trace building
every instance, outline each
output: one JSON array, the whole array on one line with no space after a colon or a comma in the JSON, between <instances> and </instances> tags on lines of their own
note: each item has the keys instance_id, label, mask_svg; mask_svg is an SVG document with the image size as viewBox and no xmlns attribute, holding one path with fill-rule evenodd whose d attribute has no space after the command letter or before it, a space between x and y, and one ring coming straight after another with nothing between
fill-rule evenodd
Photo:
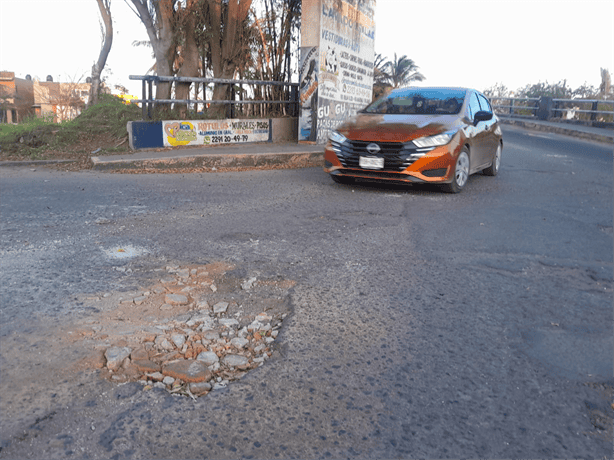
<instances>
[{"instance_id":1,"label":"building","mask_svg":"<svg viewBox=\"0 0 614 460\"><path fill-rule=\"evenodd\" d=\"M14 72L2 71L0 75L0 123L19 123L32 116L40 117L45 116L52 116L55 122L73 119L80 114L87 104L91 85L88 78L86 83L66 83L54 82L51 76L47 76L47 81L43 82L33 79L28 75L25 79L15 78Z\"/></svg>"},{"instance_id":2,"label":"building","mask_svg":"<svg viewBox=\"0 0 614 460\"><path fill-rule=\"evenodd\" d=\"M34 86L31 79L27 79L15 78L14 72L1 71L0 74L0 122L5 123L16 123L21 122L29 116L35 116L34 101Z\"/></svg>"}]
</instances>

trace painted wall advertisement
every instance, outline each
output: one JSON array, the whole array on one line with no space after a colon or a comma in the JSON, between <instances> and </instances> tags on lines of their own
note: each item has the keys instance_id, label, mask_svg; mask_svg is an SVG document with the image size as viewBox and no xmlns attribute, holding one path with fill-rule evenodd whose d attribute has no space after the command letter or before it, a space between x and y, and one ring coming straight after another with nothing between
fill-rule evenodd
<instances>
[{"instance_id":1,"label":"painted wall advertisement","mask_svg":"<svg viewBox=\"0 0 614 460\"><path fill-rule=\"evenodd\" d=\"M301 57L299 69L300 77L300 99L299 140L315 142L319 144L325 143L331 130L371 102L373 79L375 24L373 20L376 0L303 0L303 12Z\"/></svg>"},{"instance_id":2,"label":"painted wall advertisement","mask_svg":"<svg viewBox=\"0 0 614 460\"><path fill-rule=\"evenodd\" d=\"M270 119L243 120L235 119L226 119L224 120L167 121L162 123L164 145L168 147L174 146L232 144L237 143L270 141Z\"/></svg>"}]
</instances>

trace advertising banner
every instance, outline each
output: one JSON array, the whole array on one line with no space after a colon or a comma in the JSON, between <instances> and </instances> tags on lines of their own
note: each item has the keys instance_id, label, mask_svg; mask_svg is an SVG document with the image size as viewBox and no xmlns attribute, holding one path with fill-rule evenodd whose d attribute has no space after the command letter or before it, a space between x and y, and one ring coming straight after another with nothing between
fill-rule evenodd
<instances>
[{"instance_id":1,"label":"advertising banner","mask_svg":"<svg viewBox=\"0 0 614 460\"><path fill-rule=\"evenodd\" d=\"M375 25L374 20L375 0L303 0L303 20L302 27L303 41L301 49L300 83L301 112L299 122L299 140L313 141L319 144L325 143L331 130L371 102L373 79ZM304 22L308 20L316 23L309 25ZM305 7L309 8L309 14L305 15ZM310 27L309 33L305 34L306 27Z\"/></svg>"},{"instance_id":2,"label":"advertising banner","mask_svg":"<svg viewBox=\"0 0 614 460\"><path fill-rule=\"evenodd\" d=\"M269 141L270 135L270 119L264 119L244 120L234 119L224 120L205 120L183 121L163 121L162 124L164 145L168 147L175 146L192 146L226 144Z\"/></svg>"}]
</instances>

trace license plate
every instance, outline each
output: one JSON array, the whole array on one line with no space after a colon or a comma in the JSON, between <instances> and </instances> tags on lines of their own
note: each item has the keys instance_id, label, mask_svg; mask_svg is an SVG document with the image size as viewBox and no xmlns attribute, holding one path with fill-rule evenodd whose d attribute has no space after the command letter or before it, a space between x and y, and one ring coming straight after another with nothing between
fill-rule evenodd
<instances>
[{"instance_id":1,"label":"license plate","mask_svg":"<svg viewBox=\"0 0 614 460\"><path fill-rule=\"evenodd\" d=\"M365 157L361 156L359 159L359 166L364 169L384 169L384 158L376 157Z\"/></svg>"}]
</instances>

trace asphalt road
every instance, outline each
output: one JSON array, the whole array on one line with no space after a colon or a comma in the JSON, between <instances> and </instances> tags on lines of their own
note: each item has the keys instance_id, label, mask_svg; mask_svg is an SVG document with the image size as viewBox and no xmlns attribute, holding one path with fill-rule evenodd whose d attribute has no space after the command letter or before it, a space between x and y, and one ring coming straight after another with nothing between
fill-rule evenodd
<instances>
[{"instance_id":1,"label":"asphalt road","mask_svg":"<svg viewBox=\"0 0 614 460\"><path fill-rule=\"evenodd\" d=\"M443 194L433 187L387 187L371 184L337 185L319 169L175 175L129 175L92 172L68 173L42 168L0 168L1 279L2 283L0 341L1 458L71 458L478 458L612 458L613 321L612 302L613 246L613 146L505 126L502 170L496 178L474 175L460 195ZM96 370L70 367L83 356L67 345L70 325L99 313L82 296L140 288L167 264L204 264L217 261L230 262L239 274L296 281L287 300L293 312L285 321L274 357L242 379L195 401L158 390L144 391L138 383L119 385L99 378ZM138 256L120 259L109 256L108 248L131 247Z\"/></svg>"}]
</instances>

